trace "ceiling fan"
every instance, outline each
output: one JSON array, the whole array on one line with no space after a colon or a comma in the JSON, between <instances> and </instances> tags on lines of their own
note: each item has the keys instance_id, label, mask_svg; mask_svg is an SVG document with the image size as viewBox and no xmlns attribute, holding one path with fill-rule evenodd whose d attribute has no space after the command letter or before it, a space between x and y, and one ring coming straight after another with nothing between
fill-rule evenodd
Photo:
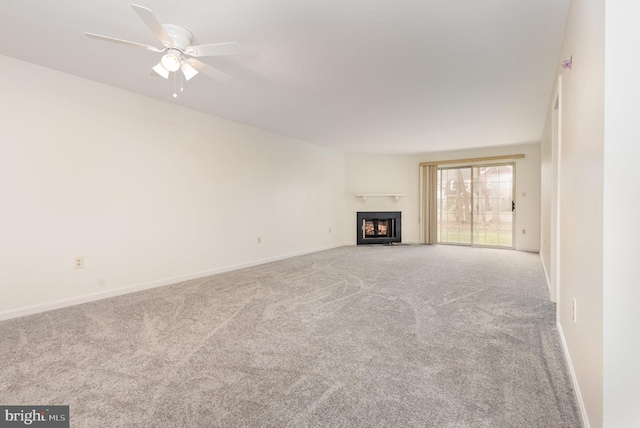
<instances>
[{"instance_id":1,"label":"ceiling fan","mask_svg":"<svg viewBox=\"0 0 640 428\"><path fill-rule=\"evenodd\" d=\"M235 55L241 53L241 46L235 42L220 43L200 45L191 45L194 37L189 30L177 24L165 23L160 23L150 9L131 3L132 8L145 23L158 40L163 44L160 48L139 43L87 32L85 34L91 38L139 48L156 53L164 53L159 63L152 68L154 72L168 80L171 72L181 70L187 82L200 72L220 81L227 81L232 77L196 59L197 57Z\"/></svg>"}]
</instances>

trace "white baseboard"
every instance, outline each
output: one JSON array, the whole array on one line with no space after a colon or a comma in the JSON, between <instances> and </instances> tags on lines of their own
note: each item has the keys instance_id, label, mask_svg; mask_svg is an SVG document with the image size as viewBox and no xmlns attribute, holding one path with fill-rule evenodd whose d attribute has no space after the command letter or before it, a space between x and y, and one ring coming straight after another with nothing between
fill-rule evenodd
<instances>
[{"instance_id":1,"label":"white baseboard","mask_svg":"<svg viewBox=\"0 0 640 428\"><path fill-rule=\"evenodd\" d=\"M518 247L514 249L517 251L526 252L536 253L539 253L539 249L535 248L526 248Z\"/></svg>"},{"instance_id":2,"label":"white baseboard","mask_svg":"<svg viewBox=\"0 0 640 428\"><path fill-rule=\"evenodd\" d=\"M556 324L558 329L561 340L562 345L567 363L570 371L571 379L575 394L578 405L583 427L586 428L590 428L590 425L582 397L573 366L572 361L562 328L561 324L558 321Z\"/></svg>"},{"instance_id":3,"label":"white baseboard","mask_svg":"<svg viewBox=\"0 0 640 428\"><path fill-rule=\"evenodd\" d=\"M549 274L543 258L541 254L540 253L540 258L543 269L549 292L551 295L551 286Z\"/></svg>"},{"instance_id":4,"label":"white baseboard","mask_svg":"<svg viewBox=\"0 0 640 428\"><path fill-rule=\"evenodd\" d=\"M349 245L349 244L342 243L317 248L309 250L305 250L228 266L163 279L124 287L116 289L88 294L14 309L0 311L0 321L34 314L76 305L154 288L173 284L185 281L209 276L280 260Z\"/></svg>"}]
</instances>

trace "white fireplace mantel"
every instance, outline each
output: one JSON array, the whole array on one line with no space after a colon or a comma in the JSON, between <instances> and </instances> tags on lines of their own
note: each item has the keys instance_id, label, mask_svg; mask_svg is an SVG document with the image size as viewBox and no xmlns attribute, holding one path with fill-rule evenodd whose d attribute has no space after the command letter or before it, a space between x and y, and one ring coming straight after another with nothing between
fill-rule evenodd
<instances>
[{"instance_id":1,"label":"white fireplace mantel","mask_svg":"<svg viewBox=\"0 0 640 428\"><path fill-rule=\"evenodd\" d=\"M354 196L361 198L362 202L366 202L367 198L372 197L389 197L393 198L396 202L398 201L400 197L403 197L407 195L394 193L392 194L384 194L362 193L358 193Z\"/></svg>"}]
</instances>

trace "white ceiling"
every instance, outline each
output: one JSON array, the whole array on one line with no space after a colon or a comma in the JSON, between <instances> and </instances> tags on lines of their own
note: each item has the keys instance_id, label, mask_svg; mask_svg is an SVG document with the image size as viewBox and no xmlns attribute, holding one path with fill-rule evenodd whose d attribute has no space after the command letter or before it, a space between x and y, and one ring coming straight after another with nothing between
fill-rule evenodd
<instances>
[{"instance_id":1,"label":"white ceiling","mask_svg":"<svg viewBox=\"0 0 640 428\"><path fill-rule=\"evenodd\" d=\"M200 74L186 84L184 93L174 101L171 81L148 75L162 54L86 38L86 31L157 46L162 46L125 0L2 0L0 7L0 54L12 57L292 137L349 152L408 153L515 144L539 141L552 88L569 0L196 0L135 0L139 4L152 10L159 21L179 24L192 30L195 44L236 41L244 47L242 56L204 58L205 62L234 77L225 84Z\"/></svg>"}]
</instances>

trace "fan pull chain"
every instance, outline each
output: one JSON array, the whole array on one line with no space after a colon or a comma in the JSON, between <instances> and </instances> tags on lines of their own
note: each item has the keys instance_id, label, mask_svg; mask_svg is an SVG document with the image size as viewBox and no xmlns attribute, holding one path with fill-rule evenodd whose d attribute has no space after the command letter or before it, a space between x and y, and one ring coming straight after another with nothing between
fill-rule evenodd
<instances>
[{"instance_id":1,"label":"fan pull chain","mask_svg":"<svg viewBox=\"0 0 640 428\"><path fill-rule=\"evenodd\" d=\"M174 80L173 84L174 88L173 94L173 98L177 98L178 96L177 85L178 87L178 76L179 74L180 84L180 92L184 92L184 86L183 75L177 71L175 72L174 73Z\"/></svg>"},{"instance_id":2,"label":"fan pull chain","mask_svg":"<svg viewBox=\"0 0 640 428\"><path fill-rule=\"evenodd\" d=\"M174 80L173 84L174 84L173 98L177 98L177 73L174 72Z\"/></svg>"}]
</instances>

